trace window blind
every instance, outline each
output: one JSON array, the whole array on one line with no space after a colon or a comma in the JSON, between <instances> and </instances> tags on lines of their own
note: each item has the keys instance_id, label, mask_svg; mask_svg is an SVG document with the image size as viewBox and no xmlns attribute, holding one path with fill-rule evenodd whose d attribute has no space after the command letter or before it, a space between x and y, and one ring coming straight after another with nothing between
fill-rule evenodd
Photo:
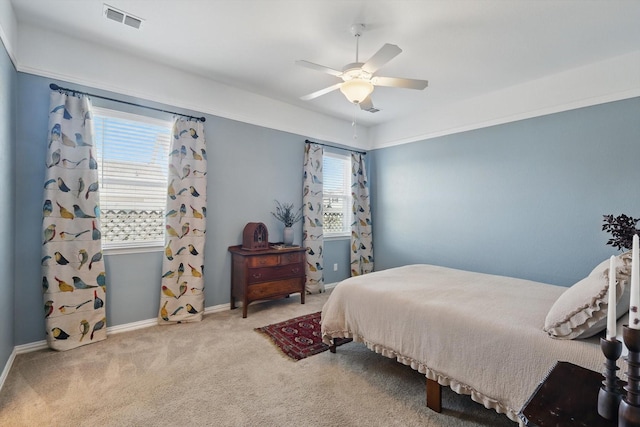
<instances>
[{"instance_id":1,"label":"window blind","mask_svg":"<svg viewBox=\"0 0 640 427\"><path fill-rule=\"evenodd\" d=\"M323 156L323 232L329 236L346 234L350 233L350 228L352 215L351 204L351 161L349 156L333 153L329 153L325 152Z\"/></svg>"},{"instance_id":2,"label":"window blind","mask_svg":"<svg viewBox=\"0 0 640 427\"><path fill-rule=\"evenodd\" d=\"M100 180L100 203L103 234L103 241L108 247L157 244L164 245L164 212L165 208L168 170L168 156L171 128L170 122L137 115L98 108L94 108L94 127L96 151Z\"/></svg>"}]
</instances>

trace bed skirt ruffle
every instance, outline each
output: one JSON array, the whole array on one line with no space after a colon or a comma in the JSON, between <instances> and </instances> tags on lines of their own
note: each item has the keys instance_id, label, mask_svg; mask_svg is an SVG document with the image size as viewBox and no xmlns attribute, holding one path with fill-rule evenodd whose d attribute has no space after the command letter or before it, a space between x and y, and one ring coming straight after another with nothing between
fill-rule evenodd
<instances>
[{"instance_id":1,"label":"bed skirt ruffle","mask_svg":"<svg viewBox=\"0 0 640 427\"><path fill-rule=\"evenodd\" d=\"M482 404L485 408L494 410L500 414L504 414L511 420L518 423L520 427L525 425L518 416L518 411L512 409L504 405L497 400L484 395L473 388L455 379L442 374L430 368L424 363L403 355L389 348L377 343L372 342L361 336L348 331L328 331L323 333L322 339L325 344L331 345L334 338L351 338L356 342L361 342L370 350L385 357L393 359L425 375L430 380L437 381L440 385L449 387L458 394L463 395L469 395L473 401Z\"/></svg>"}]
</instances>

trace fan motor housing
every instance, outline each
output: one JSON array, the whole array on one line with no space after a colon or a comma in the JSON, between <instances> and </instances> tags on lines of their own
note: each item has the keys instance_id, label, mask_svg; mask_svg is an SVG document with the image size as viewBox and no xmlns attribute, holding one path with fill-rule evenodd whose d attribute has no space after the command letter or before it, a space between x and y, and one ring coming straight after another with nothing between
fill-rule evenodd
<instances>
[{"instance_id":1,"label":"fan motor housing","mask_svg":"<svg viewBox=\"0 0 640 427\"><path fill-rule=\"evenodd\" d=\"M341 78L345 81L351 80L357 78L367 80L371 80L372 74L367 72L362 69L364 63L357 62L351 63L346 65L342 70L342 74Z\"/></svg>"}]
</instances>

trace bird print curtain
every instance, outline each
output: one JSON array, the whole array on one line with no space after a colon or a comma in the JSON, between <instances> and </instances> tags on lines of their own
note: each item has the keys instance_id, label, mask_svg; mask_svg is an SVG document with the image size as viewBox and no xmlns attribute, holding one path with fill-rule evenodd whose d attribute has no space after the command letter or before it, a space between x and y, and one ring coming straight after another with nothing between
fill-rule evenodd
<instances>
[{"instance_id":1,"label":"bird print curtain","mask_svg":"<svg viewBox=\"0 0 640 427\"><path fill-rule=\"evenodd\" d=\"M44 189L42 260L42 281L47 344L54 350L67 350L106 339L106 295L105 270L102 255L99 210L98 166L94 157L93 132L90 101L88 97L53 91L50 96L49 130Z\"/></svg>"},{"instance_id":2,"label":"bird print curtain","mask_svg":"<svg viewBox=\"0 0 640 427\"><path fill-rule=\"evenodd\" d=\"M163 255L160 308L158 318L158 324L201 321L204 309L204 255L206 224L206 182L207 158L203 122L180 118L175 120L172 132L173 136L170 148L166 213L165 249Z\"/></svg>"},{"instance_id":3,"label":"bird print curtain","mask_svg":"<svg viewBox=\"0 0 640 427\"><path fill-rule=\"evenodd\" d=\"M303 237L302 244L306 251L305 271L306 275L306 291L311 293L322 291L324 287L323 272L323 186L322 182L323 152L323 146L307 142L305 146L304 163L303 204Z\"/></svg>"},{"instance_id":4,"label":"bird print curtain","mask_svg":"<svg viewBox=\"0 0 640 427\"><path fill-rule=\"evenodd\" d=\"M369 195L365 163L363 154L351 152L352 176L352 193L354 221L352 224L351 247L351 275L354 276L365 274L374 271L374 266L372 236L372 228Z\"/></svg>"}]
</instances>

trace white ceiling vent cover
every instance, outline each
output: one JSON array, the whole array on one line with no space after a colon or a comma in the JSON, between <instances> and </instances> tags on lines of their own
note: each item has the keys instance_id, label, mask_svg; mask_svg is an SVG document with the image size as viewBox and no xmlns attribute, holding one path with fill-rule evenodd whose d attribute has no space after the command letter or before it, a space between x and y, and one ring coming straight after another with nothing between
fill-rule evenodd
<instances>
[{"instance_id":1,"label":"white ceiling vent cover","mask_svg":"<svg viewBox=\"0 0 640 427\"><path fill-rule=\"evenodd\" d=\"M143 22L143 20L128 13L105 4L103 6L103 14L106 18L126 25L139 30Z\"/></svg>"}]
</instances>

